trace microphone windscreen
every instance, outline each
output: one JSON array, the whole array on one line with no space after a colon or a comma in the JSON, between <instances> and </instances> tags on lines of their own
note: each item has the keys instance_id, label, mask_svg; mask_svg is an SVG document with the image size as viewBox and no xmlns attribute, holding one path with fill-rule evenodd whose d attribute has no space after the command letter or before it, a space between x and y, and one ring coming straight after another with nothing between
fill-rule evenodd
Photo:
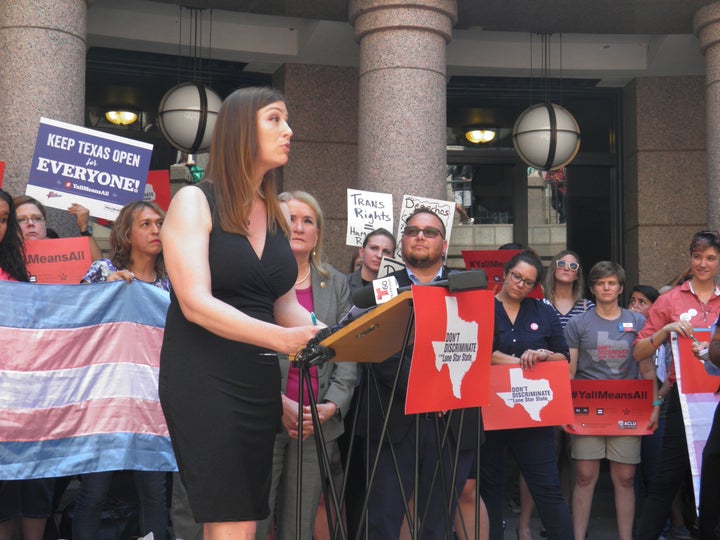
<instances>
[{"instance_id":1,"label":"microphone windscreen","mask_svg":"<svg viewBox=\"0 0 720 540\"><path fill-rule=\"evenodd\" d=\"M359 308L367 308L374 307L376 304L374 291L372 284L364 287L357 289L353 292L352 297L353 304Z\"/></svg>"}]
</instances>

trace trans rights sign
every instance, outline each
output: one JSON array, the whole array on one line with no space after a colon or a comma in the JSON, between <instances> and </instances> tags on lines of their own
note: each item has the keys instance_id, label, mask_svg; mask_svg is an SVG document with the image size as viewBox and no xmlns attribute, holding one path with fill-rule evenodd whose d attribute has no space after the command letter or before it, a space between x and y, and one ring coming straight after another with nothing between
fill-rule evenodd
<instances>
[{"instance_id":1,"label":"trans rights sign","mask_svg":"<svg viewBox=\"0 0 720 540\"><path fill-rule=\"evenodd\" d=\"M153 146L149 144L41 117L26 194L38 199L47 206L65 210L73 203L78 203L88 208L91 215L114 221L121 208L128 203L143 199Z\"/></svg>"}]
</instances>

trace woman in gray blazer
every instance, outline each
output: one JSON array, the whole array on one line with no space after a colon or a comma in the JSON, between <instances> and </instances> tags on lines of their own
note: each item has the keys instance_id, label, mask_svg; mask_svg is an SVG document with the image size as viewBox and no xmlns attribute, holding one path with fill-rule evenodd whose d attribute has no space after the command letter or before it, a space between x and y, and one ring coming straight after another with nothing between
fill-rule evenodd
<instances>
[{"instance_id":1,"label":"woman in gray blazer","mask_svg":"<svg viewBox=\"0 0 720 540\"><path fill-rule=\"evenodd\" d=\"M266 540L269 529L275 525L275 540L294 540L296 536L296 495L299 470L297 460L297 443L303 441L301 525L302 539L312 540L315 517L322 490L321 478L307 390L303 387L304 399L302 433L299 432L298 405L299 370L291 365L287 357L280 356L283 396L283 430L277 435L274 449L272 483L270 495L271 515L257 525L256 540ZM283 193L278 197L287 204L291 222L291 247L295 255L298 267L298 276L295 288L299 302L319 320L328 325L336 324L351 307L351 299L346 277L328 264L322 262L323 214L316 199L306 192L296 191ZM311 383L328 455L332 456L336 449L336 440L343 432L343 415L347 414L356 380L356 367L353 363L329 361L310 369Z\"/></svg>"}]
</instances>

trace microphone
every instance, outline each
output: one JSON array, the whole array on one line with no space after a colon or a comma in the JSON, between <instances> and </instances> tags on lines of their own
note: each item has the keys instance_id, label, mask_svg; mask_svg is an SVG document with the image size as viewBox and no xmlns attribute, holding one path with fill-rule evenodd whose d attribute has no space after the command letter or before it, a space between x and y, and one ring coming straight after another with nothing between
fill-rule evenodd
<instances>
[{"instance_id":1,"label":"microphone","mask_svg":"<svg viewBox=\"0 0 720 540\"><path fill-rule=\"evenodd\" d=\"M418 286L426 286L443 287L448 288L449 292L459 292L471 290L483 289L487 289L487 278L484 270L470 270L450 273L447 279L439 280ZM359 308L364 309L370 308L377 305L374 287L371 284L353 291L352 300L354 305ZM397 294L410 290L412 286L397 287Z\"/></svg>"}]
</instances>

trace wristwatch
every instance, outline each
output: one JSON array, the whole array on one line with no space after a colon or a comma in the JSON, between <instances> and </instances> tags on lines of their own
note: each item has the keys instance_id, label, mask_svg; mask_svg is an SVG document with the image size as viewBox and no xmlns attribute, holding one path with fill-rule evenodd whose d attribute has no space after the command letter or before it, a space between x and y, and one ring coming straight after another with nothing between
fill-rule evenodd
<instances>
[{"instance_id":1,"label":"wristwatch","mask_svg":"<svg viewBox=\"0 0 720 540\"><path fill-rule=\"evenodd\" d=\"M88 225L85 230L86 231L81 231L80 234L82 236L88 236L88 237L92 236L93 232L92 226Z\"/></svg>"}]
</instances>

